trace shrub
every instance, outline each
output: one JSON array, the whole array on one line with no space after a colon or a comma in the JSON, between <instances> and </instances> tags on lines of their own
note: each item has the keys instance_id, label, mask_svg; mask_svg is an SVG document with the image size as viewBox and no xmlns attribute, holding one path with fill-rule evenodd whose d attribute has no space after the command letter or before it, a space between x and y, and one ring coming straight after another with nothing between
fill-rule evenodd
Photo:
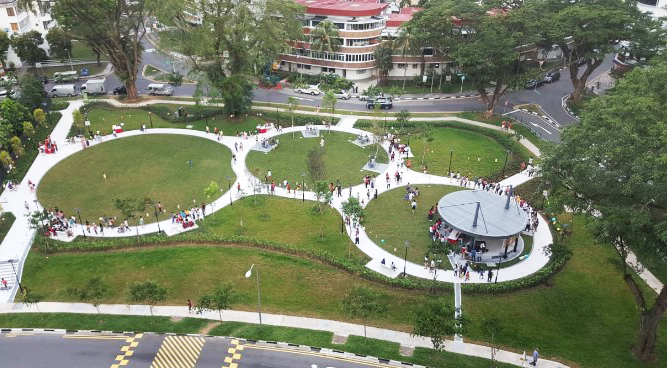
<instances>
[{"instance_id":1,"label":"shrub","mask_svg":"<svg viewBox=\"0 0 667 368\"><path fill-rule=\"evenodd\" d=\"M63 110L69 107L70 103L71 102L65 101L55 101L51 103L50 107L50 111L58 111Z\"/></svg>"}]
</instances>

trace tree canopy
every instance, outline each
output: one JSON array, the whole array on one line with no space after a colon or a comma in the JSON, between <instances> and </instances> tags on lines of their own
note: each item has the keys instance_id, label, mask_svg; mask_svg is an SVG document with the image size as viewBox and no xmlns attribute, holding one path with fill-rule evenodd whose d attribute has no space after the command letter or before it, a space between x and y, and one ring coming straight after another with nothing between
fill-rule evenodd
<instances>
[{"instance_id":1,"label":"tree canopy","mask_svg":"<svg viewBox=\"0 0 667 368\"><path fill-rule=\"evenodd\" d=\"M73 46L71 37L65 31L60 28L51 28L46 35L46 39L48 43L51 56L58 59L63 60L69 58Z\"/></svg>"},{"instance_id":2,"label":"tree canopy","mask_svg":"<svg viewBox=\"0 0 667 368\"><path fill-rule=\"evenodd\" d=\"M636 355L642 359L651 359L654 354L658 323L667 308L667 289L663 289L650 309L640 289L635 283L625 263L629 248L641 247L647 249L657 256L664 256L667 252L667 127L665 123L667 119L667 62L644 68L639 68L627 74L608 95L594 99L587 104L579 124L570 125L562 133L562 143L546 151L542 161L541 170L544 180L549 184L549 201L555 209L566 207L597 215L587 217L589 226L601 242L614 246L622 260L625 279L635 296L641 313L639 340L635 348Z\"/></svg>"},{"instance_id":3,"label":"tree canopy","mask_svg":"<svg viewBox=\"0 0 667 368\"><path fill-rule=\"evenodd\" d=\"M37 62L46 59L46 53L42 48L38 47L44 43L41 33L35 30L21 34L12 36L11 41L13 49L22 61L30 65L33 65Z\"/></svg>"}]
</instances>

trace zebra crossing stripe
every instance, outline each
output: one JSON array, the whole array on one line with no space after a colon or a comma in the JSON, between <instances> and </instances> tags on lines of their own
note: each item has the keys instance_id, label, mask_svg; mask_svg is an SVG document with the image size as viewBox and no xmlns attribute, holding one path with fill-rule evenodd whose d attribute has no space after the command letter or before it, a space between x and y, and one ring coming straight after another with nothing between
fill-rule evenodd
<instances>
[{"instance_id":1,"label":"zebra crossing stripe","mask_svg":"<svg viewBox=\"0 0 667 368\"><path fill-rule=\"evenodd\" d=\"M153 368L194 368L205 342L204 337L182 336L166 336L150 367Z\"/></svg>"}]
</instances>

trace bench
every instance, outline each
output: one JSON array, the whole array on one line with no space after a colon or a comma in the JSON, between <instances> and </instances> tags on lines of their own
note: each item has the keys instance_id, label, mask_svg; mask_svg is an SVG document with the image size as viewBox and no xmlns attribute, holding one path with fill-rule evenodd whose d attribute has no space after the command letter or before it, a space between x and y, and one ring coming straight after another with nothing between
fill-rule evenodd
<instances>
[{"instance_id":1,"label":"bench","mask_svg":"<svg viewBox=\"0 0 667 368\"><path fill-rule=\"evenodd\" d=\"M391 265L392 264L386 264L385 258L384 260L383 258L384 264L381 260L380 265L383 267L391 271L392 272L396 271L396 266L394 265L393 269Z\"/></svg>"}]
</instances>

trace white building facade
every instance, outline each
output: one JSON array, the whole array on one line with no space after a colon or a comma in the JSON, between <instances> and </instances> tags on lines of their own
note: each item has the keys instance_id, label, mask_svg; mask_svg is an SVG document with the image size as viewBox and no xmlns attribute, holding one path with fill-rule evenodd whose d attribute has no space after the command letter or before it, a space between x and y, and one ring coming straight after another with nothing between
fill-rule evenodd
<instances>
[{"instance_id":1,"label":"white building facade","mask_svg":"<svg viewBox=\"0 0 667 368\"><path fill-rule=\"evenodd\" d=\"M33 10L20 10L16 0L0 0L0 30L4 31L10 38L14 35L21 34L35 30L41 33L44 39L48 30L55 26L55 22L51 16L50 11L53 1L40 1L39 5L37 0L33 2ZM22 62L10 46L6 58L7 64L13 63L17 67L22 67ZM45 41L41 46L48 54L48 45Z\"/></svg>"}]
</instances>

